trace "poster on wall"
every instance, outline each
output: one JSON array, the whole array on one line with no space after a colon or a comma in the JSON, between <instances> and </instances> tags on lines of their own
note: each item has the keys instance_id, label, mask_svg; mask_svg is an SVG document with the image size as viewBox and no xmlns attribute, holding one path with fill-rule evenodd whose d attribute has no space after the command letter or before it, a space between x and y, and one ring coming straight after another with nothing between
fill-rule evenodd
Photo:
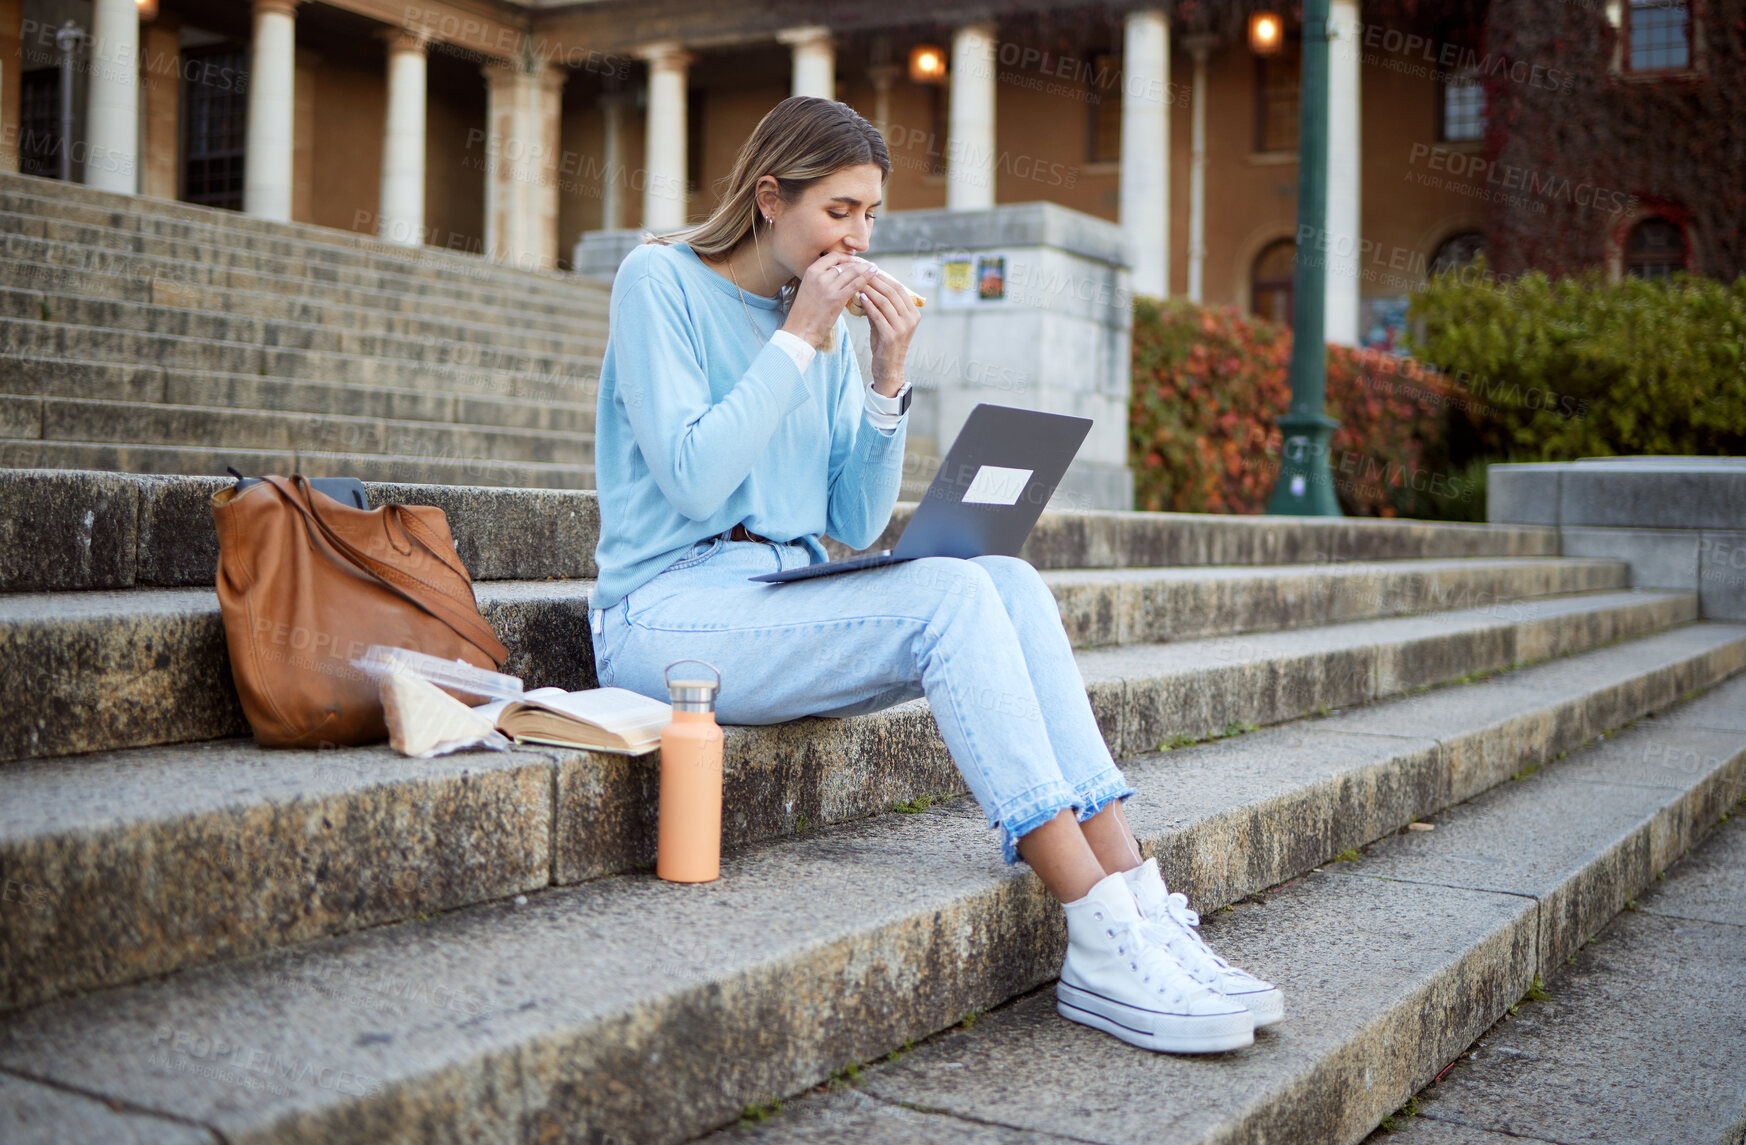
<instances>
[{"instance_id":1,"label":"poster on wall","mask_svg":"<svg viewBox=\"0 0 1746 1145\"><path fill-rule=\"evenodd\" d=\"M1360 313L1360 346L1402 356L1407 353L1403 343L1403 337L1408 327L1407 314L1409 298L1400 297L1362 299Z\"/></svg>"},{"instance_id":2,"label":"poster on wall","mask_svg":"<svg viewBox=\"0 0 1746 1145\"><path fill-rule=\"evenodd\" d=\"M943 256L938 263L939 305L944 309L971 309L1006 302L1006 256L1002 254Z\"/></svg>"}]
</instances>

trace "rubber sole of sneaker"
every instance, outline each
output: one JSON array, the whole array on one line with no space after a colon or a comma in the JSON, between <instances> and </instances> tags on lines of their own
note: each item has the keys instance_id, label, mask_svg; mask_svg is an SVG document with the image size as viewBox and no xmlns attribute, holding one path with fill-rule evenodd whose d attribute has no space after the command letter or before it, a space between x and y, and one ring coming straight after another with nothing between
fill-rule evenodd
<instances>
[{"instance_id":1,"label":"rubber sole of sneaker","mask_svg":"<svg viewBox=\"0 0 1746 1145\"><path fill-rule=\"evenodd\" d=\"M1063 1018L1095 1028L1141 1048L1171 1053L1216 1053L1250 1046L1254 1039L1254 1017L1246 1010L1238 1013L1214 1015L1172 1015L1131 1006L1059 981L1057 985L1057 1011Z\"/></svg>"},{"instance_id":2,"label":"rubber sole of sneaker","mask_svg":"<svg viewBox=\"0 0 1746 1145\"><path fill-rule=\"evenodd\" d=\"M1275 1024L1284 1019L1284 1003L1282 990L1274 989L1250 994L1226 995L1231 1000L1243 1005L1250 1011L1257 1029Z\"/></svg>"}]
</instances>

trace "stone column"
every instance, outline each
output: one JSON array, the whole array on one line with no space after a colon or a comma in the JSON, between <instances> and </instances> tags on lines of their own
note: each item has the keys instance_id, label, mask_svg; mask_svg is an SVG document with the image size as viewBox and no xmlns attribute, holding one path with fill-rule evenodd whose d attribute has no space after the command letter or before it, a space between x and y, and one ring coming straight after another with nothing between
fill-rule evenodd
<instances>
[{"instance_id":1,"label":"stone column","mask_svg":"<svg viewBox=\"0 0 1746 1145\"><path fill-rule=\"evenodd\" d=\"M869 69L869 77L874 85L875 93L873 124L889 147L890 98L892 86L904 69L895 64L878 64ZM889 211L894 209L890 188L891 184L888 179L882 210Z\"/></svg>"},{"instance_id":2,"label":"stone column","mask_svg":"<svg viewBox=\"0 0 1746 1145\"><path fill-rule=\"evenodd\" d=\"M140 193L154 198L176 199L179 181L181 75L180 58L180 28L176 19L161 13L158 18L143 27L141 33L146 59L153 67L144 78L144 95L141 113L143 134Z\"/></svg>"},{"instance_id":3,"label":"stone column","mask_svg":"<svg viewBox=\"0 0 1746 1145\"><path fill-rule=\"evenodd\" d=\"M599 100L604 122L604 159L602 177L602 230L618 230L624 227L626 185L620 182L620 175L624 170L624 124L626 108L630 105L631 95L625 92L606 92Z\"/></svg>"},{"instance_id":4,"label":"stone column","mask_svg":"<svg viewBox=\"0 0 1746 1145\"><path fill-rule=\"evenodd\" d=\"M990 21L961 26L954 32L951 50L947 153L947 208L951 210L986 209L995 205L996 81L994 53L996 25Z\"/></svg>"},{"instance_id":5,"label":"stone column","mask_svg":"<svg viewBox=\"0 0 1746 1145\"><path fill-rule=\"evenodd\" d=\"M687 68L694 57L683 51L677 41L665 41L644 46L637 54L648 63L648 87L645 158L646 173L642 226L659 234L685 227L687 216L687 91L686 86Z\"/></svg>"},{"instance_id":6,"label":"stone column","mask_svg":"<svg viewBox=\"0 0 1746 1145\"><path fill-rule=\"evenodd\" d=\"M1361 171L1360 100L1361 29L1358 0L1330 0L1329 140L1327 182L1328 243L1325 264L1325 335L1327 342L1353 346L1359 342L1360 304Z\"/></svg>"},{"instance_id":7,"label":"stone column","mask_svg":"<svg viewBox=\"0 0 1746 1145\"><path fill-rule=\"evenodd\" d=\"M427 83L426 34L409 30L388 31L387 107L377 234L388 242L410 247L423 244L425 192Z\"/></svg>"},{"instance_id":8,"label":"stone column","mask_svg":"<svg viewBox=\"0 0 1746 1145\"><path fill-rule=\"evenodd\" d=\"M834 90L835 55L829 28L824 26L809 26L781 30L776 35L777 40L792 47L792 80L791 95L816 97L830 100L835 99Z\"/></svg>"},{"instance_id":9,"label":"stone column","mask_svg":"<svg viewBox=\"0 0 1746 1145\"><path fill-rule=\"evenodd\" d=\"M1133 261L1132 291L1160 298L1168 295L1169 273L1169 23L1162 9L1142 9L1128 13L1124 26L1119 215Z\"/></svg>"},{"instance_id":10,"label":"stone column","mask_svg":"<svg viewBox=\"0 0 1746 1145\"><path fill-rule=\"evenodd\" d=\"M561 90L568 73L560 67L541 64L530 69L514 63L486 65L483 70L488 82L486 165L486 251L494 259L530 269L554 267L557 253L558 194L557 173L561 126Z\"/></svg>"},{"instance_id":11,"label":"stone column","mask_svg":"<svg viewBox=\"0 0 1746 1145\"><path fill-rule=\"evenodd\" d=\"M103 190L131 194L137 191L139 160L139 17L135 0L94 0L89 61L87 116L87 153L84 166L84 184Z\"/></svg>"},{"instance_id":12,"label":"stone column","mask_svg":"<svg viewBox=\"0 0 1746 1145\"><path fill-rule=\"evenodd\" d=\"M1204 302L1205 222L1206 132L1206 60L1211 49L1217 42L1217 37L1203 34L1188 38L1185 42L1194 62L1191 116L1191 154L1187 284L1187 295L1195 304Z\"/></svg>"},{"instance_id":13,"label":"stone column","mask_svg":"<svg viewBox=\"0 0 1746 1145\"><path fill-rule=\"evenodd\" d=\"M247 97L247 136L244 183L244 211L251 215L278 221L291 221L292 209L293 157L294 138L295 12L298 0L253 0L254 29Z\"/></svg>"}]
</instances>

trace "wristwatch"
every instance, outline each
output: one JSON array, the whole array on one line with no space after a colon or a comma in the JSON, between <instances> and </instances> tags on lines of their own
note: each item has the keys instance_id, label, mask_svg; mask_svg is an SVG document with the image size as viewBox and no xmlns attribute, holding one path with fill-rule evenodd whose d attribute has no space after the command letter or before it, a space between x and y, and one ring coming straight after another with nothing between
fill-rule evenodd
<instances>
[{"instance_id":1,"label":"wristwatch","mask_svg":"<svg viewBox=\"0 0 1746 1145\"><path fill-rule=\"evenodd\" d=\"M910 408L913 393L913 384L907 380L896 395L889 396L881 394L874 387L870 380L865 385L874 407L880 413L900 416ZM892 409L892 403L896 403L896 407Z\"/></svg>"}]
</instances>

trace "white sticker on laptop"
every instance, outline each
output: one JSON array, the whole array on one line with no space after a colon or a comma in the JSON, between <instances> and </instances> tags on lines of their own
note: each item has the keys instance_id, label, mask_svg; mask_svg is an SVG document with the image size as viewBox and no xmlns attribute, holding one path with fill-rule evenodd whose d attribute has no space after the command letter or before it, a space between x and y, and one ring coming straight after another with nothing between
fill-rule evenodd
<instances>
[{"instance_id":1,"label":"white sticker on laptop","mask_svg":"<svg viewBox=\"0 0 1746 1145\"><path fill-rule=\"evenodd\" d=\"M1029 469L1020 469L985 465L980 467L962 499L964 503L1014 505L1024 491L1034 471Z\"/></svg>"}]
</instances>

